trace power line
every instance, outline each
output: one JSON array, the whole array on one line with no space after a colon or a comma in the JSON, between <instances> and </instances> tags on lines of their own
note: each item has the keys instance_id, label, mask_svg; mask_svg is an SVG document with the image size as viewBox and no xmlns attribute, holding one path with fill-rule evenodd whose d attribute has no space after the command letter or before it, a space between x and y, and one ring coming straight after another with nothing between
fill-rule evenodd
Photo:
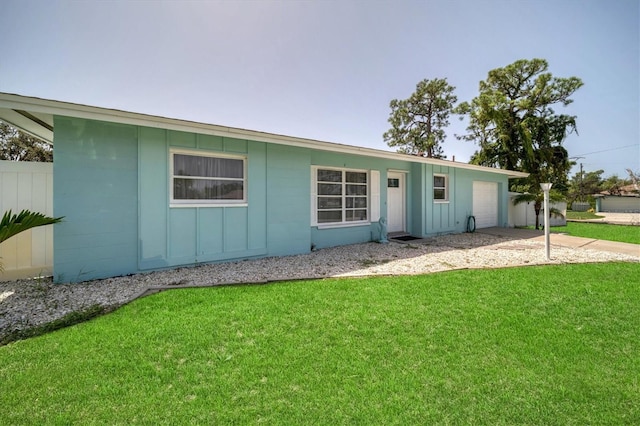
<instances>
[{"instance_id":1,"label":"power line","mask_svg":"<svg viewBox=\"0 0 640 426\"><path fill-rule=\"evenodd\" d=\"M640 146L640 144L631 144L633 145L629 145L603 150L587 153L581 154L577 156L583 156L600 153L612 151L622 149L631 147Z\"/></svg>"}]
</instances>

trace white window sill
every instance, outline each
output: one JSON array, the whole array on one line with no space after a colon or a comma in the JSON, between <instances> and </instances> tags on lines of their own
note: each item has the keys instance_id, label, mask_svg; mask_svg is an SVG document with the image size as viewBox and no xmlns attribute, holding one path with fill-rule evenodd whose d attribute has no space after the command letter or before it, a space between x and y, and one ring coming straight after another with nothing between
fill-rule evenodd
<instances>
[{"instance_id":1,"label":"white window sill","mask_svg":"<svg viewBox=\"0 0 640 426\"><path fill-rule=\"evenodd\" d=\"M235 204L227 203L214 204L210 203L183 203L185 204L179 203L181 204L170 204L169 208L208 208L231 207L247 207L249 203L239 203Z\"/></svg>"},{"instance_id":2,"label":"white window sill","mask_svg":"<svg viewBox=\"0 0 640 426\"><path fill-rule=\"evenodd\" d=\"M338 223L316 224L311 226L314 226L321 230L323 229L342 228L362 226L368 226L372 223L368 221L366 222L359 221L361 222Z\"/></svg>"},{"instance_id":3,"label":"white window sill","mask_svg":"<svg viewBox=\"0 0 640 426\"><path fill-rule=\"evenodd\" d=\"M434 204L448 204L451 202L448 200L434 200Z\"/></svg>"}]
</instances>

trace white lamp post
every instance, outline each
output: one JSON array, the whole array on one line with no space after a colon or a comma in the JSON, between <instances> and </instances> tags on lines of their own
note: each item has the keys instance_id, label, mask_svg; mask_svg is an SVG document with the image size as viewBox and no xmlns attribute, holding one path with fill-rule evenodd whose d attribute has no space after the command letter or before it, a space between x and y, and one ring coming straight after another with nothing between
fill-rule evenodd
<instances>
[{"instance_id":1,"label":"white lamp post","mask_svg":"<svg viewBox=\"0 0 640 426\"><path fill-rule=\"evenodd\" d=\"M544 219L545 239L545 243L546 259L550 261L550 236L549 223L550 219L549 202L549 192L553 183L541 183L540 186L544 193Z\"/></svg>"}]
</instances>

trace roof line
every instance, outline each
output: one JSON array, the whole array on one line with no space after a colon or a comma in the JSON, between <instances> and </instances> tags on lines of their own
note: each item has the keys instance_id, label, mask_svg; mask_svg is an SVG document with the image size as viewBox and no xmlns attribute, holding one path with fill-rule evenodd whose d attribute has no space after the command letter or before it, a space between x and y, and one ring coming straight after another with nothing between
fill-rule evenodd
<instances>
[{"instance_id":1,"label":"roof line","mask_svg":"<svg viewBox=\"0 0 640 426\"><path fill-rule=\"evenodd\" d=\"M156 128L160 128L220 136L254 140L264 142L350 154L361 155L419 163L451 167L502 174L512 178L527 177L528 173L475 165L452 161L421 157L369 148L270 133L164 117L85 105L0 92L0 108L7 108L24 111L81 118Z\"/></svg>"}]
</instances>

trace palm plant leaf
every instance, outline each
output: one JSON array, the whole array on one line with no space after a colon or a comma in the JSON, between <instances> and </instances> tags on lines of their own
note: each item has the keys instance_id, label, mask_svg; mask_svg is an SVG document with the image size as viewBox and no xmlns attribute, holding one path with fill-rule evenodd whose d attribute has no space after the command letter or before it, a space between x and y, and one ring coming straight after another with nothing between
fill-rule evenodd
<instances>
[{"instance_id":1,"label":"palm plant leaf","mask_svg":"<svg viewBox=\"0 0 640 426\"><path fill-rule=\"evenodd\" d=\"M552 206L549 210L550 217L553 217L564 218L564 216L562 212L558 209L553 207Z\"/></svg>"},{"instance_id":2,"label":"palm plant leaf","mask_svg":"<svg viewBox=\"0 0 640 426\"><path fill-rule=\"evenodd\" d=\"M513 200L513 204L516 205L523 203L534 202L539 198L538 194L525 193L521 193L517 195L516 195Z\"/></svg>"},{"instance_id":3,"label":"palm plant leaf","mask_svg":"<svg viewBox=\"0 0 640 426\"><path fill-rule=\"evenodd\" d=\"M0 243L23 231L36 227L57 223L62 221L63 217L55 218L48 217L41 213L33 212L27 210L23 210L17 214L12 214L11 209L4 214L0 223Z\"/></svg>"},{"instance_id":4,"label":"palm plant leaf","mask_svg":"<svg viewBox=\"0 0 640 426\"><path fill-rule=\"evenodd\" d=\"M513 198L513 204L516 205L523 203L534 202L538 202L542 203L544 197L543 192L540 191L536 193L520 193ZM565 197L560 193L555 191L550 191L549 202L554 203L565 201Z\"/></svg>"}]
</instances>

